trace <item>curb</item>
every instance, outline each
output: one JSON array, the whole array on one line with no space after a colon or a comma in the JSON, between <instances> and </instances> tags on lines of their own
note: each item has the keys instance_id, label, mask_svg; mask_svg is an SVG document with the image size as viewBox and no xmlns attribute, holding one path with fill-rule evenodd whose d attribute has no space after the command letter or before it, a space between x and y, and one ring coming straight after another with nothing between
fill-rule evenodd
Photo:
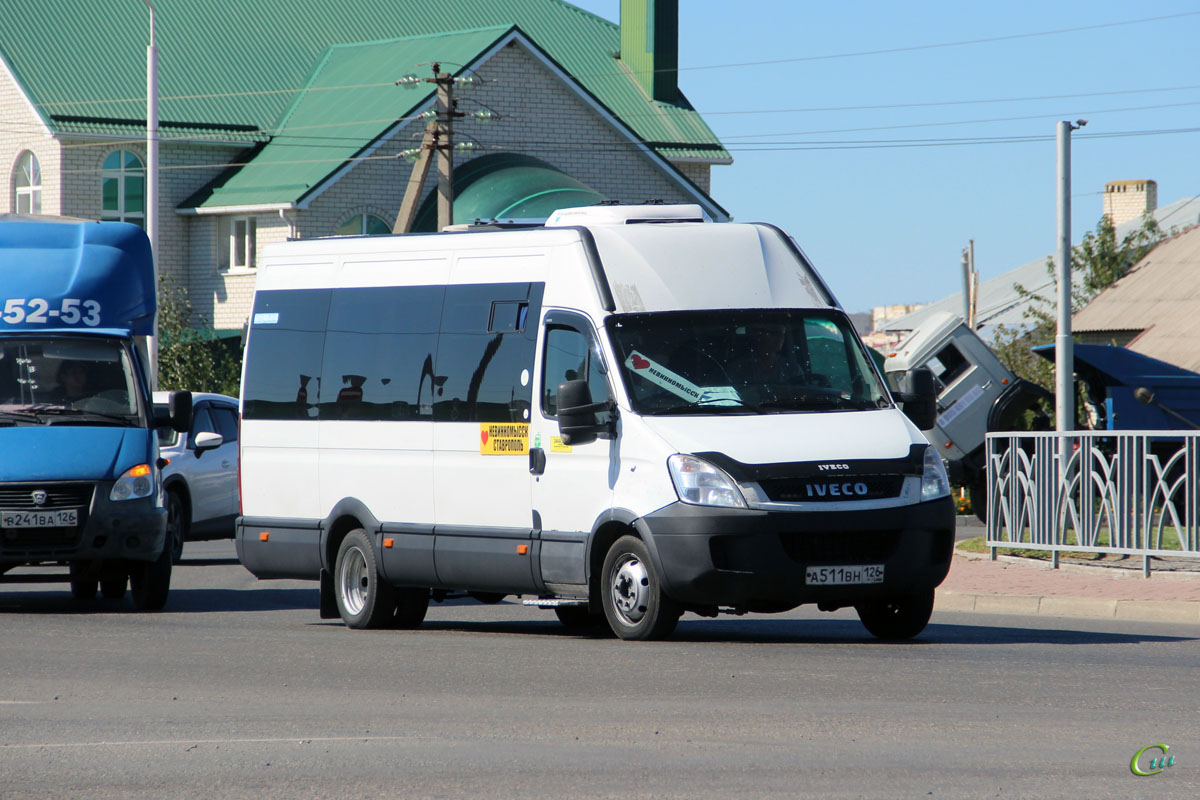
<instances>
[{"instance_id":1,"label":"curb","mask_svg":"<svg viewBox=\"0 0 1200 800\"><path fill-rule=\"evenodd\" d=\"M1133 621L1200 624L1200 602L1148 600L1118 600L1061 596L1029 595L1003 595L970 593L938 588L935 593L935 610L948 611L1019 615L1040 615L1060 617L1114 619Z\"/></svg>"}]
</instances>

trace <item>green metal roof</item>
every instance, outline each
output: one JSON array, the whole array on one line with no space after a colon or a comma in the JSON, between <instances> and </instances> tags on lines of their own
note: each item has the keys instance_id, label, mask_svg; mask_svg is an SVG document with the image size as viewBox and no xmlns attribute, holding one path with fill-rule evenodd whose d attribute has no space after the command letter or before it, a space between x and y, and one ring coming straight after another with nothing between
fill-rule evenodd
<instances>
[{"instance_id":1,"label":"green metal roof","mask_svg":"<svg viewBox=\"0 0 1200 800\"><path fill-rule=\"evenodd\" d=\"M390 84L416 64L435 60L467 62L515 25L593 97L651 146L669 156L727 160L730 156L681 93L676 103L651 102L614 54L620 50L619 26L559 0L338 0L156 0L161 134L231 141L261 141L284 122L297 133L304 118L347 121L346 150L359 150L387 130L379 102L388 94L387 110L421 99ZM145 114L145 57L149 26L147 7L132 0L24 0L6 3L0 18L0 54L53 131L109 135L134 133ZM257 154L291 174L269 180L274 189L253 192L238 179L225 182L229 201L246 189L238 204L295 201L310 189L316 168L298 168L307 160L298 149L287 157L271 143ZM339 167L330 148L321 147L327 175ZM362 87L352 91L316 93L316 88L333 85ZM434 45L454 49L450 57ZM216 204L214 191L205 202Z\"/></svg>"},{"instance_id":2,"label":"green metal roof","mask_svg":"<svg viewBox=\"0 0 1200 800\"><path fill-rule=\"evenodd\" d=\"M453 224L469 223L477 219L543 219L557 209L592 205L605 201L606 197L592 188L537 158L517 153L497 153L476 158L455 169L453 190L455 198ZM431 232L437 229L437 198L434 192L428 196L415 217L412 228L413 232Z\"/></svg>"}]
</instances>

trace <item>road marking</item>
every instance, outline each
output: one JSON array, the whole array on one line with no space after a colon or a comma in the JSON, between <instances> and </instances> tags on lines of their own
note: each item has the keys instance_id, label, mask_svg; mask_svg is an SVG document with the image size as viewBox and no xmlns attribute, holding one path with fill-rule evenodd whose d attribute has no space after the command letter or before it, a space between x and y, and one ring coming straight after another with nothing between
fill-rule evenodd
<instances>
[{"instance_id":1,"label":"road marking","mask_svg":"<svg viewBox=\"0 0 1200 800\"><path fill-rule=\"evenodd\" d=\"M0 705L7 705L30 704L39 704L47 701L12 700L0 700Z\"/></svg>"},{"instance_id":2,"label":"road marking","mask_svg":"<svg viewBox=\"0 0 1200 800\"><path fill-rule=\"evenodd\" d=\"M389 736L368 735L362 736L308 737L277 737L255 738L153 740L38 743L16 744L0 744L0 751L15 749L113 747L148 746L179 746L239 744L275 744L286 743L299 744L353 742L379 742L412 740L414 736Z\"/></svg>"}]
</instances>

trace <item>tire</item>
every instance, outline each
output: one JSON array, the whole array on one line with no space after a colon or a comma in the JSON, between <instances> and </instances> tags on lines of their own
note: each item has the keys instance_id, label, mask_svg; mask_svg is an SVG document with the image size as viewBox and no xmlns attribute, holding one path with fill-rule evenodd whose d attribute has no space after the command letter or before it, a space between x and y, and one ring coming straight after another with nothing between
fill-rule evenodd
<instances>
[{"instance_id":1,"label":"tire","mask_svg":"<svg viewBox=\"0 0 1200 800\"><path fill-rule=\"evenodd\" d=\"M72 595L76 600L89 601L95 598L97 593L98 581L94 578L87 577L85 571L72 564L70 568L70 588Z\"/></svg>"},{"instance_id":2,"label":"tire","mask_svg":"<svg viewBox=\"0 0 1200 800\"><path fill-rule=\"evenodd\" d=\"M154 562L138 562L131 565L129 580L133 605L137 610L146 611L160 610L165 606L169 592L172 568L171 553L169 542L164 542L163 551Z\"/></svg>"},{"instance_id":3,"label":"tire","mask_svg":"<svg viewBox=\"0 0 1200 800\"><path fill-rule=\"evenodd\" d=\"M181 561L184 545L188 535L189 523L186 507L178 491L170 490L167 494L167 531L171 554L172 563L177 564Z\"/></svg>"},{"instance_id":4,"label":"tire","mask_svg":"<svg viewBox=\"0 0 1200 800\"><path fill-rule=\"evenodd\" d=\"M917 636L927 625L932 613L934 602L934 589L924 591L880 601L860 604L855 606L861 621L868 631L878 638L886 640L906 640Z\"/></svg>"},{"instance_id":5,"label":"tire","mask_svg":"<svg viewBox=\"0 0 1200 800\"><path fill-rule=\"evenodd\" d=\"M579 606L558 606L554 607L555 614L562 625L571 630L583 630L595 627L604 621L604 617L590 613L588 606L583 605Z\"/></svg>"},{"instance_id":6,"label":"tire","mask_svg":"<svg viewBox=\"0 0 1200 800\"><path fill-rule=\"evenodd\" d=\"M430 599L430 590L420 588L401 588L394 590L395 608L391 621L391 627L398 629L414 629L420 626L426 616Z\"/></svg>"},{"instance_id":7,"label":"tire","mask_svg":"<svg viewBox=\"0 0 1200 800\"><path fill-rule=\"evenodd\" d=\"M656 640L666 638L675 628L682 613L681 607L662 592L660 580L650 559L648 549L640 539L632 536L623 536L612 545L607 554L602 572L601 585L604 611L608 622L615 635L624 640Z\"/></svg>"},{"instance_id":8,"label":"tire","mask_svg":"<svg viewBox=\"0 0 1200 800\"><path fill-rule=\"evenodd\" d=\"M339 548L334 573L334 589L339 613L343 621L348 627L356 629L378 629L391 624L396 611L396 601L392 587L384 582L379 573L374 549L365 531L361 529L355 529L346 535Z\"/></svg>"},{"instance_id":9,"label":"tire","mask_svg":"<svg viewBox=\"0 0 1200 800\"><path fill-rule=\"evenodd\" d=\"M100 591L103 598L110 600L119 600L125 597L128 579L124 574L118 577L108 577L100 579Z\"/></svg>"}]
</instances>

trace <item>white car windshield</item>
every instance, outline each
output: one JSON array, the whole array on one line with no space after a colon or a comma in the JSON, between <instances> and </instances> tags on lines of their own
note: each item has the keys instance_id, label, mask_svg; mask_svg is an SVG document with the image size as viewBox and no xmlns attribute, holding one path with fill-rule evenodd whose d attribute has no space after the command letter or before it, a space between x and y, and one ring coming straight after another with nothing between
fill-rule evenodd
<instances>
[{"instance_id":1,"label":"white car windshield","mask_svg":"<svg viewBox=\"0 0 1200 800\"><path fill-rule=\"evenodd\" d=\"M793 413L877 409L892 405L863 345L843 314L816 310L768 309L613 315L605 324L618 358L621 373L635 410L642 414Z\"/></svg>"}]
</instances>

